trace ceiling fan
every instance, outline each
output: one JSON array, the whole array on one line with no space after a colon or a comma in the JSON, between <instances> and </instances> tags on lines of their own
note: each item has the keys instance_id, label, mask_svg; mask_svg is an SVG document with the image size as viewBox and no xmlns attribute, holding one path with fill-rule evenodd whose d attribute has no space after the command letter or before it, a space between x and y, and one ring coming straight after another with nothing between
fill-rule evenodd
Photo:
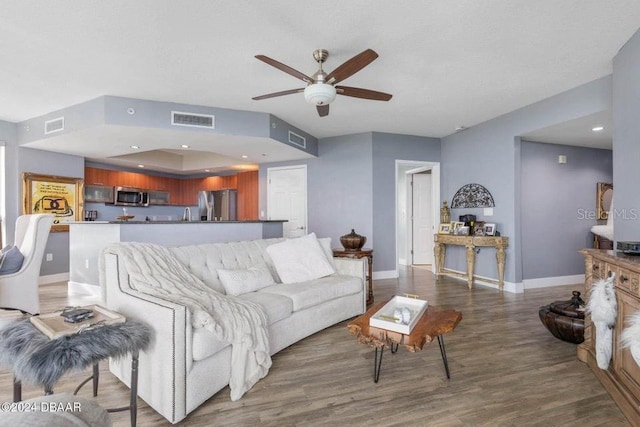
<instances>
[{"instance_id":1,"label":"ceiling fan","mask_svg":"<svg viewBox=\"0 0 640 427\"><path fill-rule=\"evenodd\" d=\"M322 49L313 51L313 56L319 65L319 69L310 77L286 65L264 55L255 55L256 58L307 83L306 88L294 89L272 93L252 98L254 100L259 100L297 93L304 92L305 100L310 103L315 105L320 116L323 117L329 115L329 105L335 98L337 94L364 99L383 101L388 101L392 98L391 94L366 89L336 85L364 68L378 57L377 53L371 49L366 50L348 60L328 74L323 69L323 64L329 56L329 51Z\"/></svg>"}]
</instances>

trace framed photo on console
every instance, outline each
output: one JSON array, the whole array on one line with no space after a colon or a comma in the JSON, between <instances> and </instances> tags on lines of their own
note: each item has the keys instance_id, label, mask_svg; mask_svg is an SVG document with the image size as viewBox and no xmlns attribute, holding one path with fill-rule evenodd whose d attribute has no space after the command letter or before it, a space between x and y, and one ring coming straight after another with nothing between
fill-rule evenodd
<instances>
[{"instance_id":1,"label":"framed photo on console","mask_svg":"<svg viewBox=\"0 0 640 427\"><path fill-rule=\"evenodd\" d=\"M453 234L458 236L460 228L464 226L465 223L463 222L452 222Z\"/></svg>"},{"instance_id":2,"label":"framed photo on console","mask_svg":"<svg viewBox=\"0 0 640 427\"><path fill-rule=\"evenodd\" d=\"M484 236L484 228L485 222L483 221L479 221L475 223L473 233L476 236Z\"/></svg>"},{"instance_id":3,"label":"framed photo on console","mask_svg":"<svg viewBox=\"0 0 640 427\"><path fill-rule=\"evenodd\" d=\"M466 236L470 234L470 227L468 226L463 226L458 229L458 235Z\"/></svg>"},{"instance_id":4,"label":"framed photo on console","mask_svg":"<svg viewBox=\"0 0 640 427\"><path fill-rule=\"evenodd\" d=\"M484 226L483 230L485 236L494 236L495 234L496 228L495 224L491 223L485 223Z\"/></svg>"},{"instance_id":5,"label":"framed photo on console","mask_svg":"<svg viewBox=\"0 0 640 427\"><path fill-rule=\"evenodd\" d=\"M451 232L451 224L449 223L441 223L439 226L438 234L450 234Z\"/></svg>"}]
</instances>

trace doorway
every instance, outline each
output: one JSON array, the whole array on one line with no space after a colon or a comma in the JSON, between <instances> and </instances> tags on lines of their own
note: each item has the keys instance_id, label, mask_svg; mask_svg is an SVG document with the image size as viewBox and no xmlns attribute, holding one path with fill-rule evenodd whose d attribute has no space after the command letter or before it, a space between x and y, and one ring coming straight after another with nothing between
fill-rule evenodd
<instances>
[{"instance_id":1,"label":"doorway","mask_svg":"<svg viewBox=\"0 0 640 427\"><path fill-rule=\"evenodd\" d=\"M396 160L396 265L414 265L425 266L430 265L432 270L434 265L433 238L439 217L440 195L440 164L435 162Z\"/></svg>"},{"instance_id":2,"label":"doorway","mask_svg":"<svg viewBox=\"0 0 640 427\"><path fill-rule=\"evenodd\" d=\"M287 220L283 224L283 237L288 238L299 237L305 235L308 227L307 220L307 165L297 165L295 166L267 168L267 218L270 220Z\"/></svg>"},{"instance_id":3,"label":"doorway","mask_svg":"<svg viewBox=\"0 0 640 427\"><path fill-rule=\"evenodd\" d=\"M408 234L411 238L409 242L409 256L411 265L423 265L430 264L433 257L433 223L431 206L431 191L432 183L431 170L420 172L407 175L410 186L407 195L411 197L412 213L409 219Z\"/></svg>"}]
</instances>

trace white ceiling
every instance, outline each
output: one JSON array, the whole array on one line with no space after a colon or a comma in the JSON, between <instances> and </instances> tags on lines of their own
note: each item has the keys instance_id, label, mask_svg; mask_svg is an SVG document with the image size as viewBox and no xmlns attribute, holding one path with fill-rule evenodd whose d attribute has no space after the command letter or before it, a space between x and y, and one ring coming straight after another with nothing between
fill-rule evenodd
<instances>
[{"instance_id":1,"label":"white ceiling","mask_svg":"<svg viewBox=\"0 0 640 427\"><path fill-rule=\"evenodd\" d=\"M319 138L360 132L375 131L438 137L453 133L456 126L471 126L611 73L613 56L640 26L640 0L493 0L415 0L396 2L373 0L306 2L291 0L250 1L246 0L195 1L143 0L1 0L0 5L0 100L0 120L18 122L105 95L110 95L271 113ZM389 103L339 96L331 105L331 115L323 118L298 94L254 102L250 97L304 86L302 82L253 58L257 54L267 55L309 75L317 69L311 52L320 47L331 52L325 67L329 71L366 48L373 48L381 57L342 84L392 93Z\"/></svg>"}]
</instances>

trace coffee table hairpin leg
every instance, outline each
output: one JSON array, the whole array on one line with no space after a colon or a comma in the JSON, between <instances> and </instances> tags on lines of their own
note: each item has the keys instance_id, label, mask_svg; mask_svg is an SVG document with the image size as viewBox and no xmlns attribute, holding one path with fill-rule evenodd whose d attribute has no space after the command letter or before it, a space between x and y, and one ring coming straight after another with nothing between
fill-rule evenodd
<instances>
[{"instance_id":1,"label":"coffee table hairpin leg","mask_svg":"<svg viewBox=\"0 0 640 427\"><path fill-rule=\"evenodd\" d=\"M442 358L444 363L447 379L450 379L450 374L446 352L444 340L444 338L442 335L437 336Z\"/></svg>"},{"instance_id":2,"label":"coffee table hairpin leg","mask_svg":"<svg viewBox=\"0 0 640 427\"><path fill-rule=\"evenodd\" d=\"M382 357L384 349L384 345L380 349L380 353L378 357L378 347L375 348L374 359L374 382L377 383L379 379L381 369ZM392 355L398 351L399 345L398 343L392 343L390 347Z\"/></svg>"}]
</instances>

